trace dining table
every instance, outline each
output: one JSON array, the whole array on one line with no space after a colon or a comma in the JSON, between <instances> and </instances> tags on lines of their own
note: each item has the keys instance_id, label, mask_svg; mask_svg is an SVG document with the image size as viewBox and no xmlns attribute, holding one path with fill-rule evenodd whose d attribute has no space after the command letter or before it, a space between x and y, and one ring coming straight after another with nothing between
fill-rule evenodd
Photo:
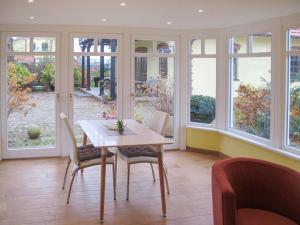
<instances>
[{"instance_id":1,"label":"dining table","mask_svg":"<svg viewBox=\"0 0 300 225\"><path fill-rule=\"evenodd\" d=\"M163 171L163 145L169 144L173 144L173 139L167 138L155 132L149 128L133 119L123 119L124 127L124 132L120 133L112 128L116 125L116 120L80 120L79 124L83 131L84 131L83 144L87 144L88 139L96 148L101 148L101 173L100 196L100 222L103 223L104 219L105 195L106 168L106 164L108 148L116 148L120 147L133 146L150 146L157 151L158 161L160 188L161 199L162 215L166 216L167 211L166 206L166 202L165 187Z\"/></svg>"}]
</instances>

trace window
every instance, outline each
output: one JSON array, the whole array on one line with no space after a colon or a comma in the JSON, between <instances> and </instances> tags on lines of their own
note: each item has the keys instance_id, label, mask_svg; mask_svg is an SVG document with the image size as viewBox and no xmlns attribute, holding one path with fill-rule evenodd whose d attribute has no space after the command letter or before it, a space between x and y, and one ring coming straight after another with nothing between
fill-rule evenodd
<instances>
[{"instance_id":1,"label":"window","mask_svg":"<svg viewBox=\"0 0 300 225\"><path fill-rule=\"evenodd\" d=\"M286 53L287 61L287 76L288 84L287 91L288 89L288 94L287 125L287 145L294 148L300 148L300 28L296 29L292 29L288 30L287 35Z\"/></svg>"},{"instance_id":2,"label":"window","mask_svg":"<svg viewBox=\"0 0 300 225\"><path fill-rule=\"evenodd\" d=\"M195 39L190 41L190 108L190 122L200 123L205 124L215 124L216 98L216 39Z\"/></svg>"},{"instance_id":3,"label":"window","mask_svg":"<svg viewBox=\"0 0 300 225\"><path fill-rule=\"evenodd\" d=\"M134 96L132 101L133 107L133 118L147 126L149 126L152 118L154 110L159 110L168 113L170 116L167 122L165 134L166 137L173 138L174 136L173 122L174 116L174 89L175 67L175 58L176 54L175 41L171 40L140 40L134 40L134 61L135 65L134 83L132 96Z\"/></svg>"},{"instance_id":4,"label":"window","mask_svg":"<svg viewBox=\"0 0 300 225\"><path fill-rule=\"evenodd\" d=\"M271 98L271 33L260 33L247 36L231 37L229 45L231 84L231 109L230 128L263 138L269 139L270 137Z\"/></svg>"}]
</instances>

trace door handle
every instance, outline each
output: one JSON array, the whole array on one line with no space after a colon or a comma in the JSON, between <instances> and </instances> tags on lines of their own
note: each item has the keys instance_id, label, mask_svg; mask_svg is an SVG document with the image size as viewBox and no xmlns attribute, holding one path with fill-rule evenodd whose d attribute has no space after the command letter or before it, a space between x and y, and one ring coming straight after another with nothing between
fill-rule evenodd
<instances>
[{"instance_id":1,"label":"door handle","mask_svg":"<svg viewBox=\"0 0 300 225\"><path fill-rule=\"evenodd\" d=\"M70 93L69 96L71 103L73 100L73 95L74 94Z\"/></svg>"},{"instance_id":2,"label":"door handle","mask_svg":"<svg viewBox=\"0 0 300 225\"><path fill-rule=\"evenodd\" d=\"M60 97L59 93L56 93L56 100L59 101Z\"/></svg>"},{"instance_id":3,"label":"door handle","mask_svg":"<svg viewBox=\"0 0 300 225\"><path fill-rule=\"evenodd\" d=\"M130 97L134 98L133 99L134 101L135 97L135 94L134 93L130 93Z\"/></svg>"}]
</instances>

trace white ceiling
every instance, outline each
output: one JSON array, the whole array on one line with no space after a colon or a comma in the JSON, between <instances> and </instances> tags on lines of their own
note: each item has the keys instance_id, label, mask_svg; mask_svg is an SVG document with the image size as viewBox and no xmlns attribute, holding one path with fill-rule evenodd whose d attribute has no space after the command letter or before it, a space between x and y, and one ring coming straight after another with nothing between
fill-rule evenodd
<instances>
[{"instance_id":1,"label":"white ceiling","mask_svg":"<svg viewBox=\"0 0 300 225\"><path fill-rule=\"evenodd\" d=\"M47 24L70 25L100 25L115 26L138 27L173 28L187 29L194 28L218 28L262 20L276 17L288 15L300 12L300 0L122 0L128 4L124 7L120 6L121 0L35 0L34 3L28 3L28 0L0 0L0 24ZM198 13L198 9L204 9L204 13ZM101 22L102 18L106 18L107 22ZM29 19L30 16L35 16L34 20ZM167 25L167 21L171 21L172 25Z\"/></svg>"}]
</instances>

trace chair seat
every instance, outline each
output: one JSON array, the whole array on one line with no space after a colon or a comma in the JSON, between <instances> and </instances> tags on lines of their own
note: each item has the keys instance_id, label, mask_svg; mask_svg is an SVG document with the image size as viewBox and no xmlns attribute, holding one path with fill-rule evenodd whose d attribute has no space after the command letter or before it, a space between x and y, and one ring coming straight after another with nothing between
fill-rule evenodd
<instances>
[{"instance_id":1,"label":"chair seat","mask_svg":"<svg viewBox=\"0 0 300 225\"><path fill-rule=\"evenodd\" d=\"M147 146L132 146L128 147L119 147L118 149L120 154L129 158L136 157L157 157L157 154L151 147Z\"/></svg>"},{"instance_id":2,"label":"chair seat","mask_svg":"<svg viewBox=\"0 0 300 225\"><path fill-rule=\"evenodd\" d=\"M296 225L298 224L294 222L288 218L272 212L258 209L244 208L242 208L237 210L237 217L236 215L237 221L237 225Z\"/></svg>"},{"instance_id":3,"label":"chair seat","mask_svg":"<svg viewBox=\"0 0 300 225\"><path fill-rule=\"evenodd\" d=\"M150 163L158 163L157 158L157 152L154 150L149 146L131 146L129 147L119 147L118 150L119 155L126 161L129 163L149 162Z\"/></svg>"},{"instance_id":4,"label":"chair seat","mask_svg":"<svg viewBox=\"0 0 300 225\"><path fill-rule=\"evenodd\" d=\"M95 159L97 159L101 158L101 148L97 148L95 147L91 144L87 145L81 146L77 148L79 150L77 151L79 162L83 162ZM114 154L109 151L107 153L107 157L112 157Z\"/></svg>"}]
</instances>

